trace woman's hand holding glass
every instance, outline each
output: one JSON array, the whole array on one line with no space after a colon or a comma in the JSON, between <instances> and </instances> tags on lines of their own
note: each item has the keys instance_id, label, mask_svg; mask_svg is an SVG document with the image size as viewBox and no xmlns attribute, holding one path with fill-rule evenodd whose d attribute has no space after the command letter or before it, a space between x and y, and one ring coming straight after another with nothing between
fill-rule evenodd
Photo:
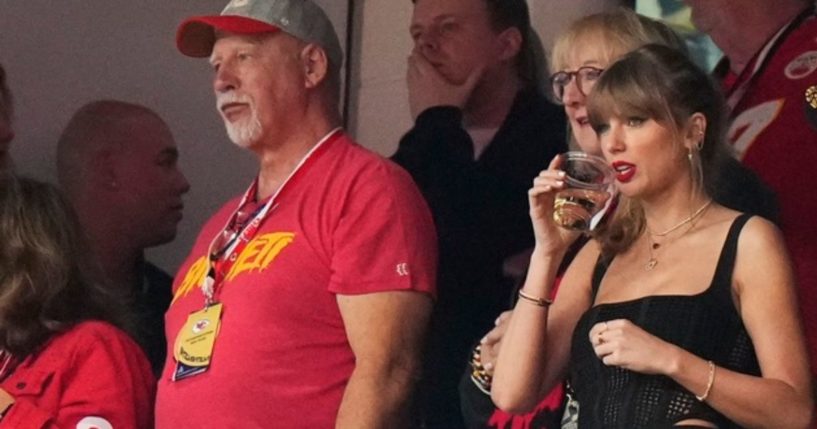
<instances>
[{"instance_id":1,"label":"woman's hand holding glass","mask_svg":"<svg viewBox=\"0 0 817 429\"><path fill-rule=\"evenodd\" d=\"M577 239L581 233L558 227L553 220L554 202L556 193L565 187L565 174L560 168L564 155L557 155L551 162L547 170L543 170L539 175L534 178L532 187L528 192L531 218L537 250L547 253L556 252L564 252L570 244Z\"/></svg>"}]
</instances>

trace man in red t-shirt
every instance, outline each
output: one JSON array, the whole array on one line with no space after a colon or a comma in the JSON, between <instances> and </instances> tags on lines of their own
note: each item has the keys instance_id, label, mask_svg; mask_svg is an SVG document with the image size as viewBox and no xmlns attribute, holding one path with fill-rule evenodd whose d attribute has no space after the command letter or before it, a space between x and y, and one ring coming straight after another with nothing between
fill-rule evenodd
<instances>
[{"instance_id":1,"label":"man in red t-shirt","mask_svg":"<svg viewBox=\"0 0 817 429\"><path fill-rule=\"evenodd\" d=\"M727 100L732 109L728 137L738 155L746 165L755 171L778 195L781 228L792 256L800 290L800 301L812 362L812 371L817 370L817 225L814 218L817 211L813 172L817 163L817 56L817 21L812 0L748 0L739 2L724 0L686 0L692 11L692 20L699 29L707 33L726 55L715 74L722 80Z\"/></svg>"},{"instance_id":2,"label":"man in red t-shirt","mask_svg":"<svg viewBox=\"0 0 817 429\"><path fill-rule=\"evenodd\" d=\"M232 0L220 16L191 17L180 26L176 42L182 54L209 58L218 108L232 141L257 155L260 173L244 195L225 204L204 226L174 282L174 297L166 317L169 356L158 387L156 414L158 428L361 428L402 427L432 304L437 253L435 234L429 211L407 172L356 144L341 129L337 106L342 50L326 14L309 0Z\"/></svg>"}]
</instances>

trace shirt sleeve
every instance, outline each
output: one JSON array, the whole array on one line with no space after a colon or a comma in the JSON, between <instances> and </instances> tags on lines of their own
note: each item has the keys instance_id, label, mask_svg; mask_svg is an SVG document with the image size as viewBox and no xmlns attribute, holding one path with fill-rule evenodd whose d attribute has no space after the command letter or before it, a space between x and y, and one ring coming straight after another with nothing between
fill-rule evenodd
<instances>
[{"instance_id":1,"label":"shirt sleeve","mask_svg":"<svg viewBox=\"0 0 817 429\"><path fill-rule=\"evenodd\" d=\"M148 363L138 346L123 333L110 326L76 337L75 352L63 355L67 364L54 366L52 371L43 372L44 378L38 382L29 382L30 389L44 391L48 389L62 389L57 411L40 408L32 395L18 395L14 404L0 422L0 428L31 429L56 429L60 428L81 429L139 429L152 427L153 415L152 404L155 393L155 382Z\"/></svg>"},{"instance_id":2,"label":"shirt sleeve","mask_svg":"<svg viewBox=\"0 0 817 429\"><path fill-rule=\"evenodd\" d=\"M347 192L339 220L333 234L330 292L341 294L359 294L386 291L408 290L434 294L437 264L436 234L428 207L408 174L389 161L384 161L361 172Z\"/></svg>"}]
</instances>

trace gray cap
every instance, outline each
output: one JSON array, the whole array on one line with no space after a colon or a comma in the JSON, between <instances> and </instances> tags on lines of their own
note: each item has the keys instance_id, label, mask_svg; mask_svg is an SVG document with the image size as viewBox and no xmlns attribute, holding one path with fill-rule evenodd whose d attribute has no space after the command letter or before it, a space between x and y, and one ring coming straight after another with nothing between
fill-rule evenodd
<instances>
[{"instance_id":1,"label":"gray cap","mask_svg":"<svg viewBox=\"0 0 817 429\"><path fill-rule=\"evenodd\" d=\"M303 41L320 45L324 50L331 64L336 67L340 67L344 59L337 35L331 22L323 10L310 0L232 0L218 16L199 16L188 18L178 28L176 40L178 49L185 55L193 57L206 57L210 55L216 39L214 31L219 30L240 34L256 34L283 31Z\"/></svg>"}]
</instances>

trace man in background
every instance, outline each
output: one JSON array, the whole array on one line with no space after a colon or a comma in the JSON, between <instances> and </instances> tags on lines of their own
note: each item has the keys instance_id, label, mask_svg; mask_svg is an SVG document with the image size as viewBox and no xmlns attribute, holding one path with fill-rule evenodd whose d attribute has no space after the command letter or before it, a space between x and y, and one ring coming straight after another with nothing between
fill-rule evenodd
<instances>
[{"instance_id":1,"label":"man in background","mask_svg":"<svg viewBox=\"0 0 817 429\"><path fill-rule=\"evenodd\" d=\"M710 37L725 54L715 73L721 81L731 111L728 137L740 159L776 192L780 209L780 225L793 260L800 291L800 301L810 353L813 375L817 369L817 223L813 220L817 209L813 173L817 160L817 22L813 0L746 0L738 2L723 0L685 0L691 9L693 23Z\"/></svg>"},{"instance_id":2,"label":"man in background","mask_svg":"<svg viewBox=\"0 0 817 429\"><path fill-rule=\"evenodd\" d=\"M463 428L457 386L472 346L510 302L512 282L503 275L503 263L507 258L533 246L533 236L529 220L527 192L534 178L556 154L567 151L564 111L548 101L540 91L528 8L524 0L416 0L409 30L415 46L408 59L407 81L409 92L409 104L416 124L402 139L393 159L411 173L431 208L439 233L440 265L438 280L439 299L434 311L428 346L424 358L424 373L418 389L418 423L422 428Z\"/></svg>"},{"instance_id":3,"label":"man in background","mask_svg":"<svg viewBox=\"0 0 817 429\"><path fill-rule=\"evenodd\" d=\"M126 302L134 317L132 321L135 337L149 359L156 375L161 370L166 353L166 343L164 331L164 314L170 302L172 278L144 258L145 249L170 242L175 238L183 208L182 197L189 189L189 184L177 165L179 153L167 124L154 112L144 106L112 100L90 102L79 109L70 120L59 139L57 153L57 166L59 182L76 211L94 256L101 269L104 281Z\"/></svg>"}]
</instances>

